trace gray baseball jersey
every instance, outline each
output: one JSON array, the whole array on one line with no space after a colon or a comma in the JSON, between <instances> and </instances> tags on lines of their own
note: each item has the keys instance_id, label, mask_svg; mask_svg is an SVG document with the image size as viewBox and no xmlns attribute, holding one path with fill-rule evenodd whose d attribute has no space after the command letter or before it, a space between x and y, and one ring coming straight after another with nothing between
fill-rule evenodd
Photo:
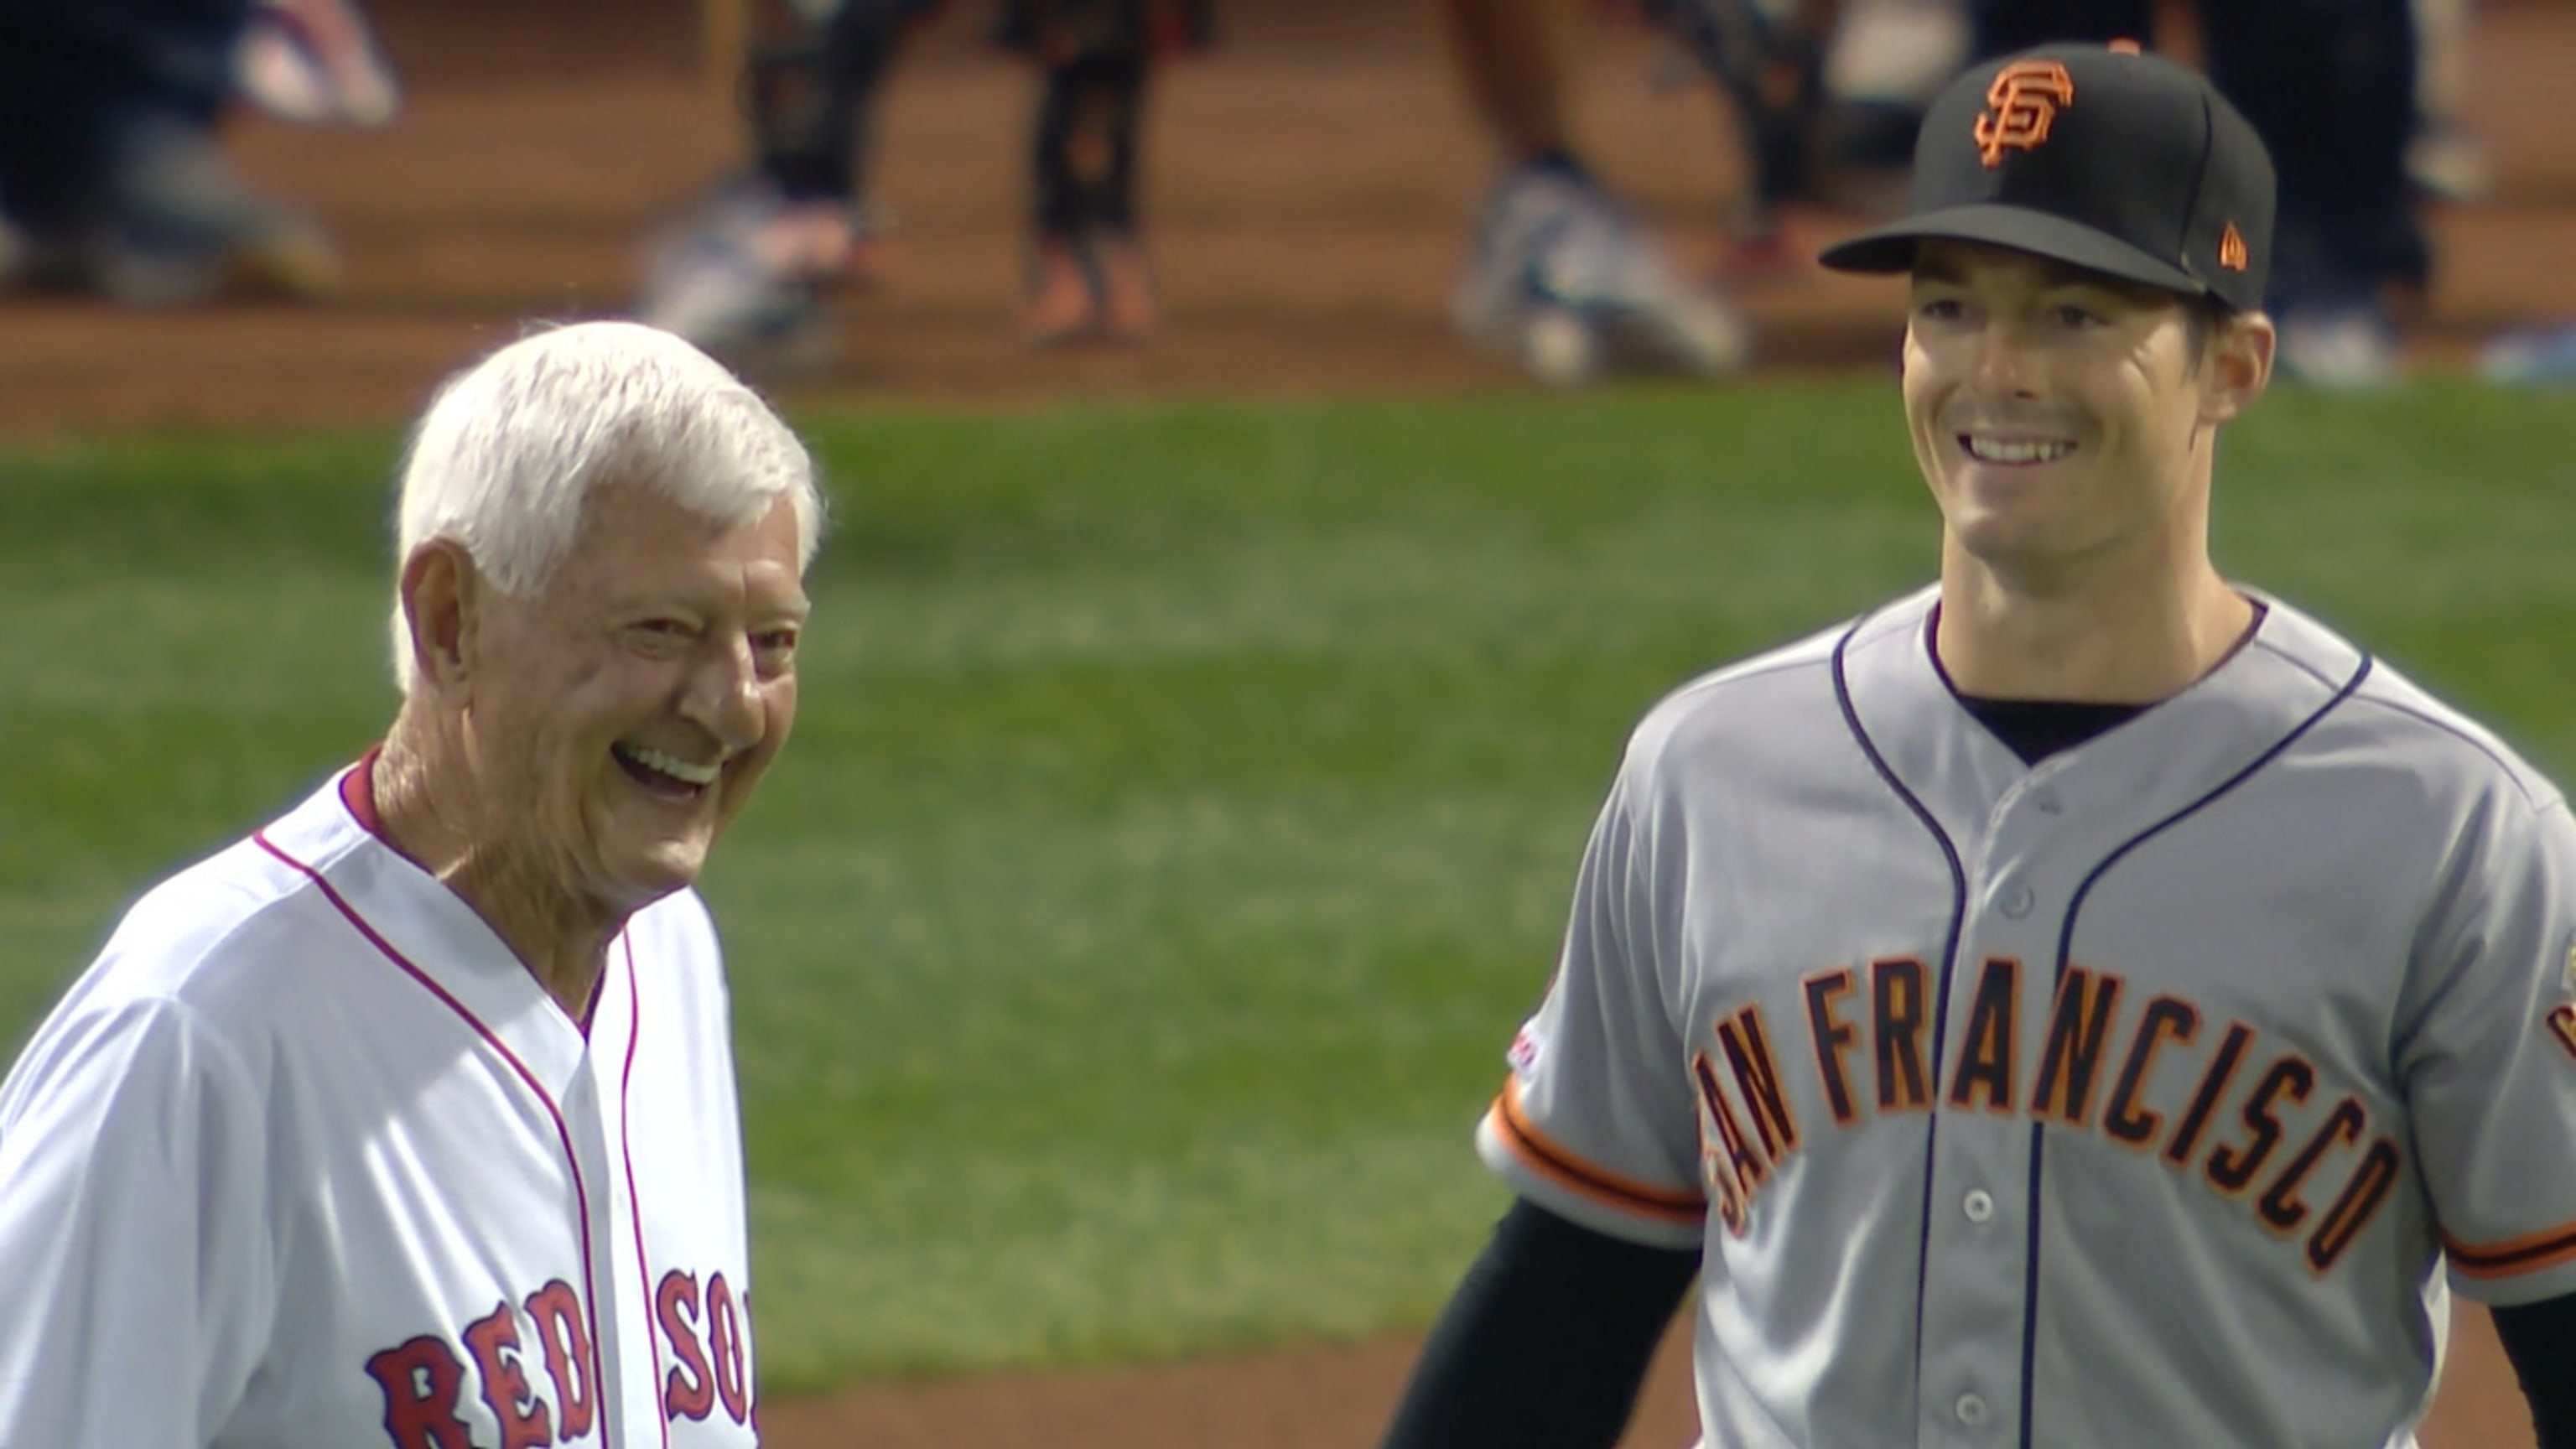
<instances>
[{"instance_id":1,"label":"gray baseball jersey","mask_svg":"<svg viewBox=\"0 0 2576 1449\"><path fill-rule=\"evenodd\" d=\"M701 902L685 891L637 912L615 943L588 1021L574 1022L468 906L373 834L363 771L349 771L277 823L146 894L0 1084L0 1369L0 1444L166 1449L541 1449L745 1449L756 1441L742 1164L718 945Z\"/></svg>"},{"instance_id":2,"label":"gray baseball jersey","mask_svg":"<svg viewBox=\"0 0 2576 1449\"><path fill-rule=\"evenodd\" d=\"M1483 1155L1528 1198L1607 1234L1703 1251L1695 1368L1708 1449L1884 1449L1888 1446L2407 1445L2436 1380L2450 1284L2499 1304L2576 1291L2576 834L2561 796L2493 737L2302 614L2273 601L2249 643L2187 691L2030 768L1965 713L1931 655L1929 590L1838 630L1698 680L1661 702L1637 728L1586 853L1557 978L1511 1048L1512 1075L1478 1134Z\"/></svg>"}]
</instances>

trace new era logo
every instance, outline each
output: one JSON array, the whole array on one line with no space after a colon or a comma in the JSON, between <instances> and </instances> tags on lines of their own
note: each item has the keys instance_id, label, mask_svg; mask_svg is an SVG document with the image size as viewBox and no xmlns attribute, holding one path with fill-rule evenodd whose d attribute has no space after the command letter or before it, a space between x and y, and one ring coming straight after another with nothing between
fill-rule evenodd
<instances>
[{"instance_id":1,"label":"new era logo","mask_svg":"<svg viewBox=\"0 0 2576 1449\"><path fill-rule=\"evenodd\" d=\"M2007 150L2034 150L2046 142L2058 111L2071 106L2075 91L2071 75L2061 62L2023 59L2000 69L1987 93L1988 110L1978 116L1972 131L1986 169L2000 168Z\"/></svg>"},{"instance_id":2,"label":"new era logo","mask_svg":"<svg viewBox=\"0 0 2576 1449\"><path fill-rule=\"evenodd\" d=\"M2232 220L2227 222L2218 243L2217 258L2219 267L2227 271L2244 272L2249 268L2249 251L2245 239Z\"/></svg>"}]
</instances>

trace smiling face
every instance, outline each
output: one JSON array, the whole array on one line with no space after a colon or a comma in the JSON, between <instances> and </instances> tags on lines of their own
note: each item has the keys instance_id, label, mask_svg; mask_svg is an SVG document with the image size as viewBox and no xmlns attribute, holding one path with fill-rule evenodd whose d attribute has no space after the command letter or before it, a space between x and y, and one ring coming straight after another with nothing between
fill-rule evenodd
<instances>
[{"instance_id":1,"label":"smiling face","mask_svg":"<svg viewBox=\"0 0 2576 1449\"><path fill-rule=\"evenodd\" d=\"M1937 240L1924 242L1916 265L1904 359L1904 401L1918 464L1944 516L1950 551L2030 587L2053 587L2084 574L2163 564L2188 568L2205 559L2207 506L2215 426L2242 411L2268 377L2270 325L2255 314L2229 319L2205 342L2181 298L2003 248Z\"/></svg>"},{"instance_id":2,"label":"smiling face","mask_svg":"<svg viewBox=\"0 0 2576 1449\"><path fill-rule=\"evenodd\" d=\"M572 896L607 914L622 914L694 882L713 843L743 807L790 732L796 705L795 649L808 606L799 578L797 520L783 499L753 524L727 528L641 487L611 486L591 496L576 545L533 599L481 588L470 632L466 742L483 799L475 854L543 894Z\"/></svg>"}]
</instances>

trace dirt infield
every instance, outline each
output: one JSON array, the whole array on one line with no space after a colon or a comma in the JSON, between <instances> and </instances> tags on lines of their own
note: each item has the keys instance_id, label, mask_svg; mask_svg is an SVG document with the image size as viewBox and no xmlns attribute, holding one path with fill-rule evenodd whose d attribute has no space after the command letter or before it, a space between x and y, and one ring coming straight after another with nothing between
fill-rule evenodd
<instances>
[{"instance_id":1,"label":"dirt infield","mask_svg":"<svg viewBox=\"0 0 2576 1449\"><path fill-rule=\"evenodd\" d=\"M840 1396L763 1405L764 1443L775 1449L1253 1449L1363 1449L1376 1443L1398 1398L1418 1344L1402 1338L1361 1345L1318 1347L1260 1356L1091 1373L961 1380L939 1384L863 1386ZM2421 1437L2422 1449L2529 1449L2533 1442L2526 1412L2484 1312L2466 1308L2455 1317L2452 1368ZM1697 1432L1685 1334L1677 1332L1665 1344L1621 1449L1687 1449Z\"/></svg>"},{"instance_id":2,"label":"dirt infield","mask_svg":"<svg viewBox=\"0 0 2576 1449\"><path fill-rule=\"evenodd\" d=\"M958 6L901 75L882 132L879 197L898 213L900 253L889 288L837 304L838 361L776 388L790 400L928 400L974 403L1176 395L1416 393L1526 388L1514 368L1461 347L1445 324L1445 300L1488 160L1446 88L1427 4L1369 0L1227 0L1226 47L1170 74L1149 146L1151 236L1170 317L1151 347L1034 354L1015 337L1027 76L977 44L978 5ZM235 135L247 171L315 208L348 246L353 288L341 305L141 315L66 301L0 297L0 440L181 426L232 429L395 424L416 409L437 377L535 319L611 313L630 296L642 229L689 198L734 157L734 131L701 79L683 0L375 0L390 51L413 91L407 116L386 133L312 132L253 122ZM768 1443L781 1449L1163 1449L1338 1449L1375 1442L1416 1346L1401 1339L1112 1372L881 1386L764 1406ZM2479 37L2475 120L2493 145L2500 186L2492 203L2435 217L2441 273L2413 335L2426 366L2454 366L2493 328L2576 309L2576 142L2555 113L2557 73L2576 52L2576 5L2489 2ZM1707 257L1733 169L1708 98L1653 83L1658 52L1631 36L1607 40L1586 73L1582 113L1589 149L1686 256ZM1895 345L1894 284L1805 274L1747 294L1767 368L1880 365ZM2428 1449L2517 1449L2530 1439L2483 1314L2462 1312L2453 1374L2424 1441ZM1679 1449L1693 1432L1684 1356L1667 1348L1630 1444Z\"/></svg>"}]
</instances>

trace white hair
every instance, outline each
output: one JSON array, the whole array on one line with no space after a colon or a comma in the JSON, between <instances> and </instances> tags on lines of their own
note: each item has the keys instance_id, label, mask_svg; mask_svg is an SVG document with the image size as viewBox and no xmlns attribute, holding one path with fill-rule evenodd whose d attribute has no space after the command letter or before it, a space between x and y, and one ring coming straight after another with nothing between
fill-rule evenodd
<instances>
[{"instance_id":1,"label":"white hair","mask_svg":"<svg viewBox=\"0 0 2576 1449\"><path fill-rule=\"evenodd\" d=\"M495 586L518 598L538 595L574 544L593 489L610 482L645 487L721 525L754 523L784 496L796 515L800 572L814 555L825 514L810 456L792 431L747 385L678 336L629 321L595 321L550 328L505 346L444 383L414 430L400 475L397 533L397 571L427 542L452 539ZM396 678L407 696L416 682L412 643L398 589L391 621Z\"/></svg>"}]
</instances>

